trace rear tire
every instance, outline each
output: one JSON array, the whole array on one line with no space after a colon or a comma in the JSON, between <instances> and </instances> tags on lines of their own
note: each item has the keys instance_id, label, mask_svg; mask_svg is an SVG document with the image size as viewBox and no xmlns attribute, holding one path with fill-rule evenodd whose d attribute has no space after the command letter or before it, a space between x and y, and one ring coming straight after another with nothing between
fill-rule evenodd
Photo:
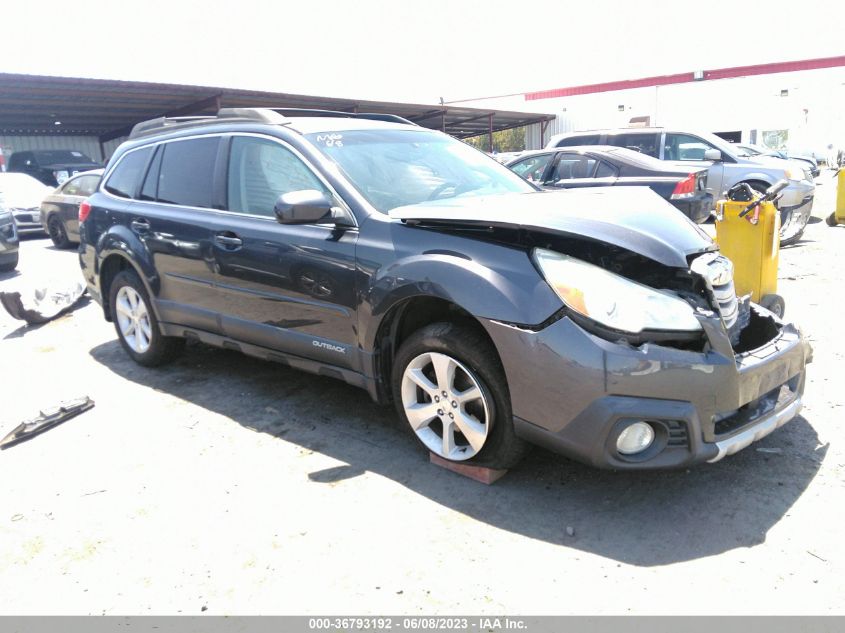
<instances>
[{"instance_id":1,"label":"rear tire","mask_svg":"<svg viewBox=\"0 0 845 633\"><path fill-rule=\"evenodd\" d=\"M400 418L405 421L406 427L430 452L450 461L497 469L507 469L516 465L527 452L527 443L515 435L508 387L503 368L495 350L487 339L474 328L447 322L439 322L424 327L414 333L401 345L394 362L392 376L392 393Z\"/></svg>"},{"instance_id":2,"label":"rear tire","mask_svg":"<svg viewBox=\"0 0 845 633\"><path fill-rule=\"evenodd\" d=\"M826 224L831 227L834 227L838 225L838 222L835 216L835 212L829 215L825 220Z\"/></svg>"},{"instance_id":3,"label":"rear tire","mask_svg":"<svg viewBox=\"0 0 845 633\"><path fill-rule=\"evenodd\" d=\"M165 337L161 332L147 292L141 280L135 272L130 270L123 270L116 275L109 290L109 306L112 319L121 344L132 359L138 364L149 367L158 366L172 361L184 348L185 339L173 337Z\"/></svg>"},{"instance_id":4,"label":"rear tire","mask_svg":"<svg viewBox=\"0 0 845 633\"><path fill-rule=\"evenodd\" d=\"M53 243L58 249L67 249L71 244L68 238L66 230L63 223L60 218L53 214L48 220L47 226L49 235Z\"/></svg>"}]
</instances>

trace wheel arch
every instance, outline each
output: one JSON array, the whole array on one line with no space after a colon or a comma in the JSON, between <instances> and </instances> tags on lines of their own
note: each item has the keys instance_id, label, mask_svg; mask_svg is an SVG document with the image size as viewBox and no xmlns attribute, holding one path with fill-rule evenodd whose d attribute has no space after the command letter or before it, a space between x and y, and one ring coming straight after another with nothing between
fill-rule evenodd
<instances>
[{"instance_id":1,"label":"wheel arch","mask_svg":"<svg viewBox=\"0 0 845 633\"><path fill-rule=\"evenodd\" d=\"M154 300L153 289L146 274L125 252L118 250L104 255L99 269L99 281L102 304L105 320L112 322L110 303L111 285L119 272L126 270L131 270L140 278L150 299L151 308L154 312L157 319L160 320L156 304Z\"/></svg>"},{"instance_id":2,"label":"wheel arch","mask_svg":"<svg viewBox=\"0 0 845 633\"><path fill-rule=\"evenodd\" d=\"M373 369L376 391L376 400L383 403L391 402L391 383L394 359L399 348L413 333L430 324L440 322L458 323L477 331L488 343L501 362L498 350L490 336L479 320L467 310L453 301L440 297L429 295L415 295L398 300L386 311L377 328L373 343Z\"/></svg>"}]
</instances>

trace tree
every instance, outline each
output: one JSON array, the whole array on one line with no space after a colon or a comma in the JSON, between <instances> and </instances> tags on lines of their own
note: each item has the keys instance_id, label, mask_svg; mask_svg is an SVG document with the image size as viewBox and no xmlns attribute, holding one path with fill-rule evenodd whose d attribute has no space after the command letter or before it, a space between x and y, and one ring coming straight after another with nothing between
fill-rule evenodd
<instances>
[{"instance_id":1,"label":"tree","mask_svg":"<svg viewBox=\"0 0 845 633\"><path fill-rule=\"evenodd\" d=\"M526 127L520 127L494 132L493 135L493 149L495 153L522 151L525 149L525 139ZM464 139L465 142L485 152L489 151L489 141L487 133L482 135Z\"/></svg>"}]
</instances>

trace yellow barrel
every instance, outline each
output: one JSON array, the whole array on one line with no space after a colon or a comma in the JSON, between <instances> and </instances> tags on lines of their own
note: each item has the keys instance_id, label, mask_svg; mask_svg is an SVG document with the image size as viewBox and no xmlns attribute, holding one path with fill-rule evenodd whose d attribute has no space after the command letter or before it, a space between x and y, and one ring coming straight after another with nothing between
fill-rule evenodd
<instances>
[{"instance_id":1,"label":"yellow barrel","mask_svg":"<svg viewBox=\"0 0 845 633\"><path fill-rule=\"evenodd\" d=\"M759 206L758 224L752 224L748 219L754 216L754 210L744 217L738 215L751 203L722 200L717 203L716 240L722 253L731 260L734 266L734 283L738 297L750 293L754 302L765 305L769 302L763 300L769 295L776 295L779 251L780 213L772 202L762 202Z\"/></svg>"},{"instance_id":2,"label":"yellow barrel","mask_svg":"<svg viewBox=\"0 0 845 633\"><path fill-rule=\"evenodd\" d=\"M834 214L834 217L837 224L845 224L845 169L840 169L838 173L837 184L837 191L836 206Z\"/></svg>"}]
</instances>

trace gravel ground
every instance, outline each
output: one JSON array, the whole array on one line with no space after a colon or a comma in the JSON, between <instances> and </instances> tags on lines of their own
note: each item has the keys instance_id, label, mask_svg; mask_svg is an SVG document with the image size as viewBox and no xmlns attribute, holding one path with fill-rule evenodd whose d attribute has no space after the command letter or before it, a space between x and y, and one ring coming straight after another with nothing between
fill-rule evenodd
<instances>
[{"instance_id":1,"label":"gravel ground","mask_svg":"<svg viewBox=\"0 0 845 633\"><path fill-rule=\"evenodd\" d=\"M395 423L393 412L373 405L364 392L335 381L195 344L172 366L151 371L129 362L94 302L42 327L28 328L0 313L3 405L0 436L44 407L82 394L97 402L95 409L0 455L0 614L292 614L470 614L845 613L845 552L841 540L845 503L841 376L843 355L838 324L842 285L835 258L845 252L845 227L829 228L820 220L832 211L835 184L827 173L820 178L815 216L801 244L781 252L780 290L787 302L787 317L801 323L815 348L802 416L759 443L719 463L676 472L628 474L597 471L540 450L490 488L427 464L427 457ZM18 276L0 276L0 287L49 276L77 275L76 253L54 250L47 239L26 239Z\"/></svg>"}]
</instances>

